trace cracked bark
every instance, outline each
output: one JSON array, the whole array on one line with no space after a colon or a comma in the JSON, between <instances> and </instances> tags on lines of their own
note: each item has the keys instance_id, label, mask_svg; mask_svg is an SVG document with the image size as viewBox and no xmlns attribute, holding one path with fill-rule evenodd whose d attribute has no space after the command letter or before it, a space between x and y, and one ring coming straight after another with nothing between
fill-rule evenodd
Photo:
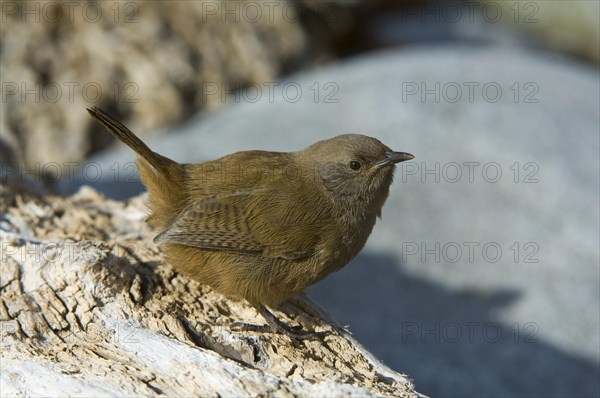
<instances>
[{"instance_id":1,"label":"cracked bark","mask_svg":"<svg viewBox=\"0 0 600 398\"><path fill-rule=\"evenodd\" d=\"M0 284L1 378L1 396L66 395L308 396L418 396L408 378L385 367L313 303L304 299L284 305L275 315L290 325L301 324L318 331L332 331L321 340L294 342L283 335L234 331L230 326L236 322L263 322L255 309L246 302L229 300L212 290L176 273L164 262L158 249L152 242L153 233L144 221L145 209L141 196L126 202L108 201L90 188L83 188L70 198L51 197L41 198L4 192L0 222L1 251Z\"/></svg>"}]
</instances>

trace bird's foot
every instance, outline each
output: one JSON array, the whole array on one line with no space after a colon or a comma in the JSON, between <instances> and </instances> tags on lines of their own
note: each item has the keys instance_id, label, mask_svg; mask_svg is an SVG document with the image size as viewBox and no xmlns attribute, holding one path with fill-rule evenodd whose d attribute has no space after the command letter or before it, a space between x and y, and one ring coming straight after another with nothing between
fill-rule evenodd
<instances>
[{"instance_id":1,"label":"bird's foot","mask_svg":"<svg viewBox=\"0 0 600 398\"><path fill-rule=\"evenodd\" d=\"M261 305L257 305L256 307L258 311L263 317L267 323L266 325L261 325L241 323L234 323L231 327L235 330L246 332L269 333L281 334L289 337L293 340L319 340L331 334L331 331L324 331L322 332L302 330L300 325L291 327L280 320L265 307Z\"/></svg>"},{"instance_id":2,"label":"bird's foot","mask_svg":"<svg viewBox=\"0 0 600 398\"><path fill-rule=\"evenodd\" d=\"M302 330L300 326L296 326L290 327L282 323L275 325L271 324L261 325L243 323L235 323L231 325L232 330L242 332L269 333L279 334L287 336L293 340L320 340L332 333L329 331L324 331L322 332Z\"/></svg>"}]
</instances>

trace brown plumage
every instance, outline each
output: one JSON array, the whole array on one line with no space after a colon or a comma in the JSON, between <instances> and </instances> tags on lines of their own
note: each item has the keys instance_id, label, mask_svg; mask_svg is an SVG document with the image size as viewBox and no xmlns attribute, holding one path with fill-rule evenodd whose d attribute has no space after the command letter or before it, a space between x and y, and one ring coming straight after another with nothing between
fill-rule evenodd
<instances>
[{"instance_id":1,"label":"brown plumage","mask_svg":"<svg viewBox=\"0 0 600 398\"><path fill-rule=\"evenodd\" d=\"M150 215L147 221L160 232L155 239L164 252L168 261L176 270L229 296L244 298L255 304L276 305L347 264L364 247L389 192L395 163L414 158L410 154L392 151L376 139L361 135L343 135L316 143L301 151L284 153L260 151L237 152L219 159L198 164L179 164L152 151L127 128L102 110L95 108L88 112L105 125L109 131L135 151L142 181L148 190Z\"/></svg>"}]
</instances>

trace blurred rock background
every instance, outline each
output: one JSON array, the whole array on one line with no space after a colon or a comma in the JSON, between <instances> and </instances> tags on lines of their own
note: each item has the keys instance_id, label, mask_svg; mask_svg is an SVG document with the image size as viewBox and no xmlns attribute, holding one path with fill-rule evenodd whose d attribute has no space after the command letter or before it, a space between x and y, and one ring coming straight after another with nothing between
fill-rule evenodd
<instances>
[{"instance_id":1,"label":"blurred rock background","mask_svg":"<svg viewBox=\"0 0 600 398\"><path fill-rule=\"evenodd\" d=\"M286 0L274 2L218 2L214 1L136 2L60 2L3 1L0 34L2 82L1 125L3 155L10 151L15 161L34 169L40 163L62 164L67 152L71 161L78 162L112 142L112 138L100 133L82 109L94 105L103 107L123 118L137 131L145 132L184 120L196 111L222 105L219 96L204 96L206 90L238 90L248 84L268 82L283 74L332 59L335 53L332 48L336 39L337 16L344 18L345 7L333 4L301 3ZM321 13L335 16L329 22ZM46 172L57 174L55 169Z\"/></svg>"},{"instance_id":2,"label":"blurred rock background","mask_svg":"<svg viewBox=\"0 0 600 398\"><path fill-rule=\"evenodd\" d=\"M77 162L112 143L113 138L101 133L82 110L85 106L97 105L109 110L141 134L185 120L195 112L224 105L220 95L205 95L214 92L220 94L267 82L295 71L377 48L447 41L524 44L562 51L596 64L600 61L598 1L511 2L410 1L390 0L377 2L359 1L199 1L168 2L54 2L2 1L0 33L2 98L0 105L0 153L24 170L38 170L51 180L63 172L64 152L70 153L70 161ZM40 167L49 163L57 166Z\"/></svg>"},{"instance_id":3,"label":"blurred rock background","mask_svg":"<svg viewBox=\"0 0 600 398\"><path fill-rule=\"evenodd\" d=\"M352 330L358 339L388 364L413 376L418 390L434 396L571 396L584 397L600 395L599 133L600 2L592 1L484 1L227 2L147 2L95 3L104 16L96 22L92 5L82 14L86 1L73 10L73 20L52 18L52 8L35 10L32 2L2 2L0 150L4 180L48 182L47 189L68 193L87 183L109 196L123 199L142 192L130 151L91 121L83 108L96 105L106 108L144 138L158 152L182 162L199 162L243 149L296 150L320 139L351 131L375 136L394 148L414 153L417 158L401 167L383 215L363 253L347 267L311 289L310 294ZM472 183L463 162L498 163L503 176L495 183L483 179L480 167ZM495 263L478 251L473 262L466 259L468 242L498 244L504 253ZM452 183L453 163L461 165L462 177ZM461 260L453 262L453 242L463 249ZM53 102L53 81L62 87L62 96ZM97 83L103 95L91 101ZM477 84L470 99L468 85ZM503 91L496 100L495 86ZM73 102L67 92L73 86Z\"/></svg>"}]
</instances>

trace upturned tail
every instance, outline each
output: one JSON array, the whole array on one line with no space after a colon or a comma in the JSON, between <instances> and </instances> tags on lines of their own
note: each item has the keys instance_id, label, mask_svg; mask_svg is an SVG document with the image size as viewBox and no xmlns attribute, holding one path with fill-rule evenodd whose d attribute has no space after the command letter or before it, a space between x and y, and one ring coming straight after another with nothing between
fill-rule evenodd
<instances>
[{"instance_id":1,"label":"upturned tail","mask_svg":"<svg viewBox=\"0 0 600 398\"><path fill-rule=\"evenodd\" d=\"M138 164L141 178L149 193L149 207L152 213L148 219L149 223L160 229L165 229L173 219L187 204L186 190L184 185L185 173L184 166L151 150L146 144L124 125L106 112L98 108L86 108L90 115L102 123L110 133L134 150L138 156Z\"/></svg>"},{"instance_id":2,"label":"upturned tail","mask_svg":"<svg viewBox=\"0 0 600 398\"><path fill-rule=\"evenodd\" d=\"M102 109L96 107L92 108L86 108L90 115L102 123L107 128L109 132L132 149L142 158L155 168L158 172L162 174L175 162L172 160L154 152L140 139L130 130L124 125Z\"/></svg>"}]
</instances>

